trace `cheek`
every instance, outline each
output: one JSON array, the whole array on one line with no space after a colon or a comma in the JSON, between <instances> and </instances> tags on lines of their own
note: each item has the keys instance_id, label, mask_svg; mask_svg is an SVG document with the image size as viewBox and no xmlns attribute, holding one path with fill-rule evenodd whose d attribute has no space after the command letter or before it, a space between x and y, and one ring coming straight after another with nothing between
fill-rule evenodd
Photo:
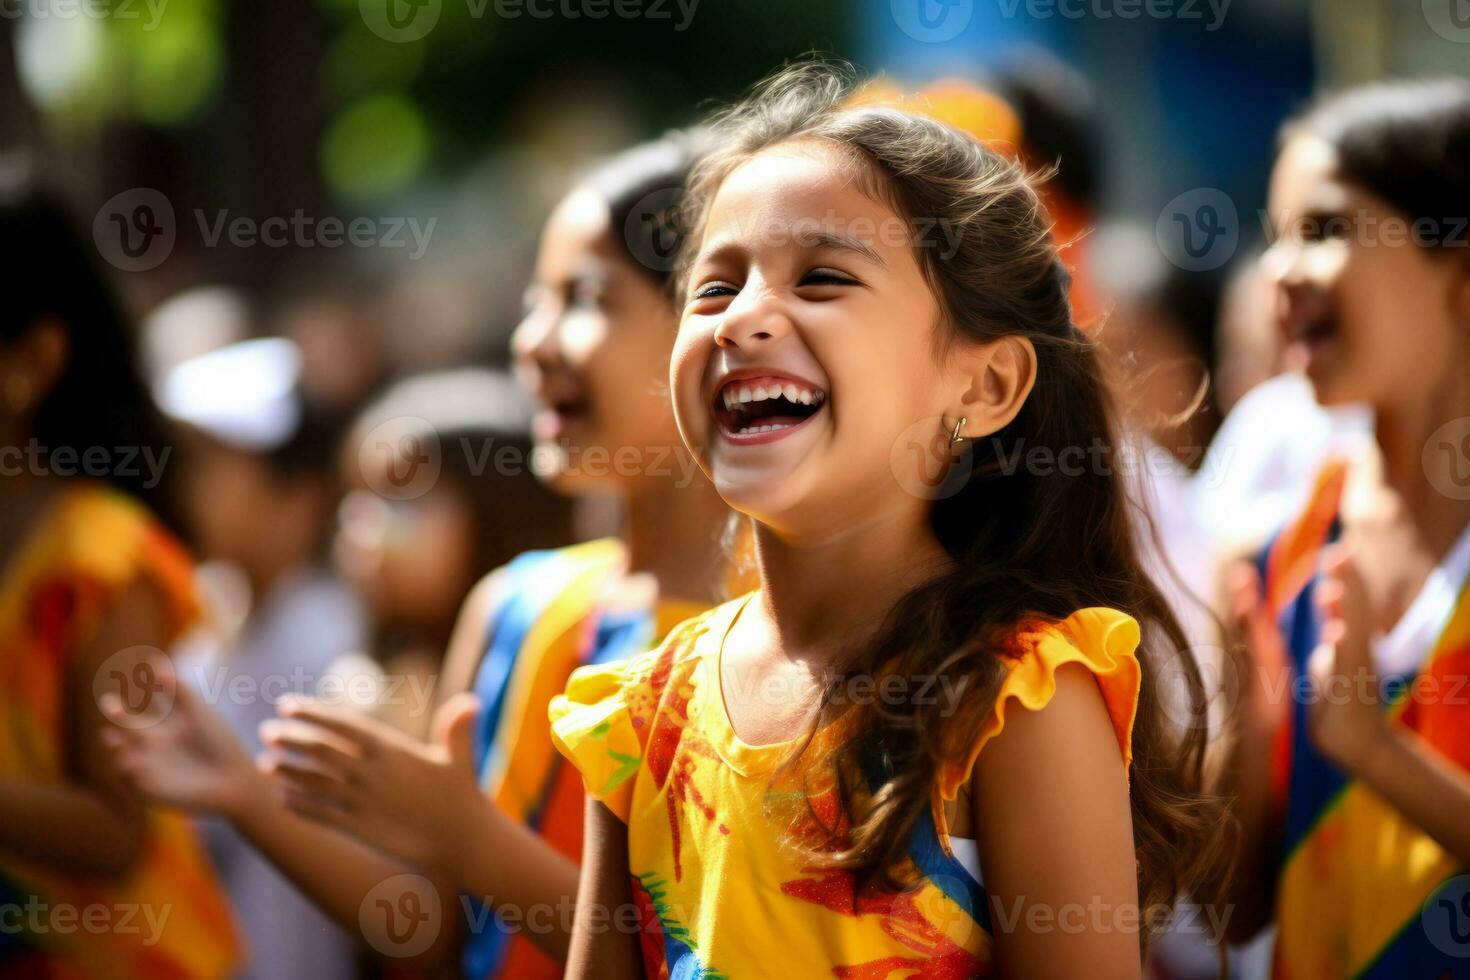
<instances>
[{"instance_id":1,"label":"cheek","mask_svg":"<svg viewBox=\"0 0 1470 980\"><path fill-rule=\"evenodd\" d=\"M1427 258L1415 251L1417 246L1378 246L1377 254L1365 255L1344 279L1345 304L1344 315L1351 318L1349 329L1356 341L1385 365L1401 365L1421 375L1426 364L1444 363L1452 354L1453 329L1448 304L1449 285Z\"/></svg>"},{"instance_id":2,"label":"cheek","mask_svg":"<svg viewBox=\"0 0 1470 980\"><path fill-rule=\"evenodd\" d=\"M580 370L595 370L599 362L605 359L610 331L606 318L599 313L579 312L567 316L557 333L554 342L561 359L572 368Z\"/></svg>"},{"instance_id":3,"label":"cheek","mask_svg":"<svg viewBox=\"0 0 1470 980\"><path fill-rule=\"evenodd\" d=\"M662 436L673 429L668 384L671 334L660 331L654 336L651 328L641 325L635 330L619 334L617 342L605 346L594 373L589 373L589 386L594 392L596 425L609 441L632 444Z\"/></svg>"},{"instance_id":4,"label":"cheek","mask_svg":"<svg viewBox=\"0 0 1470 980\"><path fill-rule=\"evenodd\" d=\"M1319 246L1310 252L1304 263L1307 276L1325 290L1331 290L1350 285L1355 272L1366 263L1371 263L1371 257L1364 254L1363 250L1339 243Z\"/></svg>"},{"instance_id":5,"label":"cheek","mask_svg":"<svg viewBox=\"0 0 1470 980\"><path fill-rule=\"evenodd\" d=\"M398 604L412 615L424 618L431 618L443 613L447 603L452 603L461 589L470 557L470 543L474 529L467 522L450 513L435 513L424 518L417 531L413 545L385 556L384 573L398 599Z\"/></svg>"},{"instance_id":6,"label":"cheek","mask_svg":"<svg viewBox=\"0 0 1470 980\"><path fill-rule=\"evenodd\" d=\"M681 431L700 430L709 424L709 413L703 411L701 388L712 345L710 333L692 328L680 329L671 355L668 375L674 410Z\"/></svg>"},{"instance_id":7,"label":"cheek","mask_svg":"<svg viewBox=\"0 0 1470 980\"><path fill-rule=\"evenodd\" d=\"M839 427L851 430L866 439L892 440L917 422L938 412L934 403L941 381L922 341L896 336L875 336L860 344L844 344L819 354L829 370L834 390L834 417Z\"/></svg>"}]
</instances>

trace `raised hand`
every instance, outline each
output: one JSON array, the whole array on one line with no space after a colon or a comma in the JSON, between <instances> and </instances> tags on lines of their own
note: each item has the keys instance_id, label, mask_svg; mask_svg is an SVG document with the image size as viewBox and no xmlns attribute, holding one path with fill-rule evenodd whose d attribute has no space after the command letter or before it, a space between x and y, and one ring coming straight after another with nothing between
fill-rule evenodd
<instances>
[{"instance_id":1,"label":"raised hand","mask_svg":"<svg viewBox=\"0 0 1470 980\"><path fill-rule=\"evenodd\" d=\"M1230 611L1230 623L1234 639L1243 649L1244 657L1235 662L1241 675L1243 721L1269 737L1285 719L1290 709L1288 659L1282 637L1264 597L1261 579L1254 564L1246 560L1230 565L1225 575Z\"/></svg>"},{"instance_id":2,"label":"raised hand","mask_svg":"<svg viewBox=\"0 0 1470 980\"><path fill-rule=\"evenodd\" d=\"M460 694L446 702L435 715L433 744L424 744L383 723L352 709L300 698L283 699L276 707L281 717L261 723L260 736L267 747L258 764L282 792L286 805L302 816L347 832L369 844L410 863L453 872L458 851L474 823L493 820L498 812L478 788L471 753L471 731L480 704L473 695Z\"/></svg>"},{"instance_id":3,"label":"raised hand","mask_svg":"<svg viewBox=\"0 0 1470 980\"><path fill-rule=\"evenodd\" d=\"M167 658L153 658L150 662L155 687L147 709L132 708L116 691L103 694L98 704L111 725L100 733L105 746L110 750L116 768L138 793L151 801L194 811L234 816L264 787L249 755L223 720L181 683Z\"/></svg>"},{"instance_id":4,"label":"raised hand","mask_svg":"<svg viewBox=\"0 0 1470 980\"><path fill-rule=\"evenodd\" d=\"M1317 602L1322 616L1321 641L1308 662L1314 695L1307 714L1312 741L1322 753L1349 772L1356 772L1387 735L1387 722L1381 709L1380 685L1371 654L1372 619L1366 589L1349 547L1337 544L1323 555L1323 578L1317 589Z\"/></svg>"}]
</instances>

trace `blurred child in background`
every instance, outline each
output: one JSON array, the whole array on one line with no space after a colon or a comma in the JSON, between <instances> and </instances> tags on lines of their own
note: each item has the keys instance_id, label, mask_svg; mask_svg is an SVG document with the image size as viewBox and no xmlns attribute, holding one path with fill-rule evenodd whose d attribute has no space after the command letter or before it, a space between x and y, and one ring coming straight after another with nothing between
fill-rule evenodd
<instances>
[{"instance_id":1,"label":"blurred child in background","mask_svg":"<svg viewBox=\"0 0 1470 980\"><path fill-rule=\"evenodd\" d=\"M519 371L539 403L533 425L535 470L557 491L574 496L616 494L624 502L624 535L553 550L529 551L484 578L466 599L448 647L431 745L420 742L373 718L338 706L298 702L262 733L277 750L263 763L271 782L187 698L176 722L121 734L119 745L127 770L152 795L223 812L343 923L358 924L364 896L396 888L384 901L436 902L443 913L431 945L404 958L409 963L458 964L465 976L560 977L581 850L582 796L578 774L557 757L548 733L546 706L576 666L625 656L653 644L672 624L715 601L722 583L720 529L726 510L679 447L668 400L666 370L677 319L666 287L681 232L674 215L696 147L688 137L672 136L610 159L568 195L548 221L514 348ZM411 421L370 427L363 481L381 496L412 498L417 470L430 462L424 430ZM445 467L464 447L440 439L437 453ZM511 911L513 925L503 925L483 903ZM349 556L355 546L350 512L342 533ZM187 768L200 782L178 778Z\"/></svg>"},{"instance_id":2,"label":"blurred child in background","mask_svg":"<svg viewBox=\"0 0 1470 980\"><path fill-rule=\"evenodd\" d=\"M445 777L422 752L404 750L382 767L361 816L339 815L342 793L356 794L349 781L328 787L283 765L277 771L325 819L391 849L409 838L414 854L445 851L432 830L451 808L486 812L483 853L438 853L433 863L455 862L472 900L490 896L521 913L528 904L565 906L551 929L519 934L489 924L467 937L461 964L466 976L560 976L581 841L582 796L579 776L554 752L546 719L547 704L577 666L614 660L650 647L675 623L715 601L722 582L719 537L723 506L678 444L663 374L673 336L674 313L666 287L680 233L675 211L696 146L691 138L677 135L623 153L599 167L559 205L546 226L525 317L512 339L518 369L539 404L533 423L538 470L555 488L572 495L615 494L624 502L624 535L521 556L482 581L466 605L445 672L450 690L471 690L477 699L450 704L441 713L440 730L461 726L470 741L468 762L494 809L421 792ZM307 752L321 736L302 722L315 721L358 747L382 751L384 737L360 721L304 705L284 712L297 724L278 727L282 749ZM503 828L508 819L540 835L528 840ZM513 865L503 851L511 839L523 839ZM323 760L342 773L339 755Z\"/></svg>"},{"instance_id":3,"label":"blurred child in background","mask_svg":"<svg viewBox=\"0 0 1470 980\"><path fill-rule=\"evenodd\" d=\"M531 466L530 411L523 393L506 373L487 369L466 368L430 372L400 380L364 409L351 428L338 456L342 481L347 490L338 510L338 527L333 548L337 565L371 605L375 629L371 650L390 684L374 709L379 717L416 738L428 738L435 692L462 603L486 568L499 568L526 551L569 542L572 504L534 476Z\"/></svg>"},{"instance_id":4,"label":"blurred child in background","mask_svg":"<svg viewBox=\"0 0 1470 980\"><path fill-rule=\"evenodd\" d=\"M88 249L71 228L67 215L19 170L0 171L0 264L8 276L0 325L0 447L5 469L0 481L0 900L10 913L0 937L0 975L45 977L220 977L228 974L238 955L227 904L191 831L178 815L144 806L112 769L100 742L99 696L120 697L143 716L168 710L155 681L165 650L199 615L190 560L156 516L168 512L163 481L171 452L136 366L126 325Z\"/></svg>"},{"instance_id":5,"label":"blurred child in background","mask_svg":"<svg viewBox=\"0 0 1470 980\"><path fill-rule=\"evenodd\" d=\"M1261 265L1275 286L1277 317L1290 360L1303 369L1317 401L1326 407L1363 402L1373 411L1373 441L1354 457L1328 460L1302 513L1276 536L1257 563L1231 572L1232 613L1251 658L1242 666L1240 732L1230 774L1247 845L1241 870L1223 899L1237 906L1232 926L1243 937L1274 920L1276 976L1428 978L1460 974L1469 949L1459 920L1470 859L1470 709L1464 696L1470 663L1470 295L1463 207L1470 198L1470 81L1445 80L1380 84L1331 97L1285 125L1269 191L1273 237Z\"/></svg>"},{"instance_id":6,"label":"blurred child in background","mask_svg":"<svg viewBox=\"0 0 1470 980\"><path fill-rule=\"evenodd\" d=\"M330 413L318 412L301 394L302 359L295 345L281 338L260 338L226 345L174 365L155 386L158 403L179 429L182 459L180 487L186 526L202 560L202 579L218 613L210 630L190 638L180 668L184 680L252 753L261 749L255 729L274 712L277 699L289 693L311 693L341 655L366 647L367 613L357 595L333 573L325 559L327 534L337 491L332 454L341 429ZM210 853L232 899L250 950L242 977L328 980L355 975L352 942L226 822L210 820L205 826Z\"/></svg>"}]
</instances>

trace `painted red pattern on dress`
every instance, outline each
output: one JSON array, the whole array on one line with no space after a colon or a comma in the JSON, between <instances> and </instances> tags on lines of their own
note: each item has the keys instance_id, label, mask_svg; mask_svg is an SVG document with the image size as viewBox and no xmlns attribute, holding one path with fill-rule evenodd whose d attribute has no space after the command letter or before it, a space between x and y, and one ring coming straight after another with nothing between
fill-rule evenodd
<instances>
[{"instance_id":1,"label":"painted red pattern on dress","mask_svg":"<svg viewBox=\"0 0 1470 980\"><path fill-rule=\"evenodd\" d=\"M691 807L696 810L708 821L714 822L717 815L713 806L708 803L693 782L694 759L691 753L686 751L678 756L666 797L670 825L672 854L675 880L682 881L682 860L681 849L682 837L680 824L686 809Z\"/></svg>"},{"instance_id":2,"label":"painted red pattern on dress","mask_svg":"<svg viewBox=\"0 0 1470 980\"><path fill-rule=\"evenodd\" d=\"M679 665L682 669L676 673L673 668L675 655L672 645L661 658L649 683L656 681L661 695L654 716L653 725L645 755L647 764L656 787L663 788L667 781L681 737L688 720L688 705L692 684L688 663Z\"/></svg>"},{"instance_id":3,"label":"painted red pattern on dress","mask_svg":"<svg viewBox=\"0 0 1470 980\"><path fill-rule=\"evenodd\" d=\"M668 975L664 946L664 930L651 896L636 876L629 876L635 904L639 917L639 936L646 976L657 977Z\"/></svg>"},{"instance_id":4,"label":"painted red pattern on dress","mask_svg":"<svg viewBox=\"0 0 1470 980\"><path fill-rule=\"evenodd\" d=\"M681 842L680 816L675 794L671 792L666 795L666 803L671 839L671 849L674 877L676 882L682 880Z\"/></svg>"},{"instance_id":5,"label":"painted red pattern on dress","mask_svg":"<svg viewBox=\"0 0 1470 980\"><path fill-rule=\"evenodd\" d=\"M858 890L853 873L841 870L809 869L818 876L782 882L781 889L784 894L850 917L877 915L883 917L882 927L889 936L920 955L911 957L895 955L856 964L842 964L832 967L833 976L857 980L885 980L896 971L904 971L904 977L919 977L931 980L955 980L984 975L988 965L973 952L956 943L920 914L913 891L895 893L869 889Z\"/></svg>"}]
</instances>

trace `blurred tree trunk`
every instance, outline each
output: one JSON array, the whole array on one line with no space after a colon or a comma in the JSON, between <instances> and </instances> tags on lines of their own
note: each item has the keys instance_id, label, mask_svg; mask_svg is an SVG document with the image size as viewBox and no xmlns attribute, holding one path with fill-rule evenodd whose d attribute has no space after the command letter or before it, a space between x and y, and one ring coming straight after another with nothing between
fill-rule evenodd
<instances>
[{"instance_id":1,"label":"blurred tree trunk","mask_svg":"<svg viewBox=\"0 0 1470 980\"><path fill-rule=\"evenodd\" d=\"M208 146L207 152L193 154L193 196L211 227L226 210L229 218L246 217L258 222L271 218L291 219L299 211L317 221L327 213L328 201L316 159L323 113L319 72L331 31L317 4L295 0L229 0L224 28L225 73L222 88L202 125L201 141L179 133L189 144ZM207 264L220 277L256 292L270 290L290 268L313 257L294 246L238 248L221 239L205 256ZM195 213L189 213L190 234L205 246Z\"/></svg>"}]
</instances>

